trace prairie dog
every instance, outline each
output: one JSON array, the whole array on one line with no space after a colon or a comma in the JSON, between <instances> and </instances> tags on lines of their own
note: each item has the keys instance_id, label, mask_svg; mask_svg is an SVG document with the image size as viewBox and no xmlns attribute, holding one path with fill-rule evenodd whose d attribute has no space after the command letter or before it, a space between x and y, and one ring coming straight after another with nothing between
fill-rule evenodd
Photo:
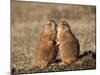
<instances>
[{"instance_id":1,"label":"prairie dog","mask_svg":"<svg viewBox=\"0 0 100 75\"><path fill-rule=\"evenodd\" d=\"M79 57L80 48L78 40L77 40L71 31L69 24L65 21L61 21L58 23L57 30L57 44L59 45L59 49L61 58L63 64L70 64L76 61Z\"/></svg>"},{"instance_id":2,"label":"prairie dog","mask_svg":"<svg viewBox=\"0 0 100 75\"><path fill-rule=\"evenodd\" d=\"M43 68L45 66L54 62L56 58L58 52L56 43L57 29L56 30L57 26L57 25L54 20L50 20L46 23L48 24L45 24L43 33L40 39L39 44L37 49L36 58L35 63L36 61L35 65L41 68Z\"/></svg>"}]
</instances>

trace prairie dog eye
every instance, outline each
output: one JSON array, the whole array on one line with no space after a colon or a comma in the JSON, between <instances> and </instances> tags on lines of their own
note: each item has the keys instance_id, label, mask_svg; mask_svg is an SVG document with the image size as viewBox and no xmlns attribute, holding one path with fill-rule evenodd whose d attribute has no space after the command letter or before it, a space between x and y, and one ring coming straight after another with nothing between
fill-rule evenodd
<instances>
[{"instance_id":1,"label":"prairie dog eye","mask_svg":"<svg viewBox=\"0 0 100 75\"><path fill-rule=\"evenodd\" d=\"M63 25L59 24L58 27L61 28L62 26Z\"/></svg>"}]
</instances>

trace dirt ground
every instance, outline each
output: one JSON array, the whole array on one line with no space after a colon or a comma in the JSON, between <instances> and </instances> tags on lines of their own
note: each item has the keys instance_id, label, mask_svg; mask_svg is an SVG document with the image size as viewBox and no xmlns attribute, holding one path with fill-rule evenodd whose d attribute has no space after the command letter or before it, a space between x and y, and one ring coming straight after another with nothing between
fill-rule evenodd
<instances>
[{"instance_id":1,"label":"dirt ground","mask_svg":"<svg viewBox=\"0 0 100 75\"><path fill-rule=\"evenodd\" d=\"M16 69L16 67L13 67L12 69L12 73L13 75L16 74L14 75L19 74L23 74L28 73L26 74L31 73L39 73L50 72L54 72L69 71L75 71L80 70L78 71L85 70L89 70L96 69L96 53L90 51L86 51L84 52L80 55L79 62L82 62L78 64L73 63L75 64L66 65L68 64L64 65L60 65L61 61L59 59L55 61L56 62L52 64L47 66L42 69L41 69L38 67L32 67L27 69L27 66L26 68Z\"/></svg>"},{"instance_id":2,"label":"dirt ground","mask_svg":"<svg viewBox=\"0 0 100 75\"><path fill-rule=\"evenodd\" d=\"M41 72L55 71L56 66L57 67L56 71L62 71L66 70L68 71L72 70L89 69L94 69L96 68L95 64L96 64L95 60L97 59L93 58L85 61L83 62L88 62L93 63L92 68L90 65L92 64L85 64L89 66L87 67L88 66L83 67L84 64L81 65L81 68L76 68L74 69L70 67L68 70L68 65L60 66L62 67L66 66L65 67L64 69L60 68L61 67L57 64L52 66L50 66L54 68L46 67L48 71L45 71L46 69L40 71L38 68L38 71L33 68L34 62L34 58L35 53L41 34L43 30L44 25L47 21L48 20L52 19L56 21L57 23L59 20L63 20L68 21L69 24L73 33L79 41L80 45L80 51L83 53L89 51L89 50L93 52L94 53L96 53L96 7L94 6L79 5L63 4L56 4L44 3L28 2L18 2L13 1L12 4L12 26L11 24L12 29L11 34L12 32L12 45L11 56L11 60L12 72L16 73L15 72L17 71L19 73L28 73ZM86 58L91 58L87 56ZM58 53L58 57L60 58ZM75 67L77 67L76 65Z\"/></svg>"}]
</instances>

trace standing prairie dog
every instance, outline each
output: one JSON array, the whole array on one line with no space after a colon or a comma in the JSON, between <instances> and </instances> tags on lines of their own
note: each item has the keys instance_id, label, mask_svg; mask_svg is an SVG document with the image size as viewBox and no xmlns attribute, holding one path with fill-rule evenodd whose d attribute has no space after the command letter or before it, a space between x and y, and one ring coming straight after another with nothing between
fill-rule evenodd
<instances>
[{"instance_id":1,"label":"standing prairie dog","mask_svg":"<svg viewBox=\"0 0 100 75\"><path fill-rule=\"evenodd\" d=\"M78 59L80 50L79 42L78 41L75 37L71 31L69 24L65 21L61 21L58 23L57 32L57 44L59 45L59 49L62 62L62 64L70 64L74 62Z\"/></svg>"},{"instance_id":2,"label":"standing prairie dog","mask_svg":"<svg viewBox=\"0 0 100 75\"><path fill-rule=\"evenodd\" d=\"M35 65L41 68L43 68L45 66L54 62L56 58L58 52L56 43L57 29L56 30L57 26L57 25L54 20L50 20L46 23L48 24L45 24L43 33L40 39L39 44L37 49L36 58L35 57L36 61L35 59Z\"/></svg>"}]
</instances>

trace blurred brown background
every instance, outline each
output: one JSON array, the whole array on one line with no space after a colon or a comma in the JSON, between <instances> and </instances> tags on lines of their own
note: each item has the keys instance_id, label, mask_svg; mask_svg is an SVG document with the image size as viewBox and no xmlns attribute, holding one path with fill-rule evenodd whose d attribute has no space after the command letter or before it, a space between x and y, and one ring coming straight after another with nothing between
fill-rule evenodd
<instances>
[{"instance_id":1,"label":"blurred brown background","mask_svg":"<svg viewBox=\"0 0 100 75\"><path fill-rule=\"evenodd\" d=\"M96 37L96 7L94 6L79 5L61 4L42 3L30 2L18 2L13 1L12 4L12 38L12 66L19 68L24 68L28 69L28 68L32 67L32 65L34 61L34 56L38 42L40 38L41 32L43 31L43 27L47 20L52 19L56 20L56 22L60 20L63 20L68 21L69 24L73 33L77 38L79 40L80 46L80 50L83 51L91 50L94 51L96 50L95 44L96 40L95 41Z\"/></svg>"}]
</instances>

